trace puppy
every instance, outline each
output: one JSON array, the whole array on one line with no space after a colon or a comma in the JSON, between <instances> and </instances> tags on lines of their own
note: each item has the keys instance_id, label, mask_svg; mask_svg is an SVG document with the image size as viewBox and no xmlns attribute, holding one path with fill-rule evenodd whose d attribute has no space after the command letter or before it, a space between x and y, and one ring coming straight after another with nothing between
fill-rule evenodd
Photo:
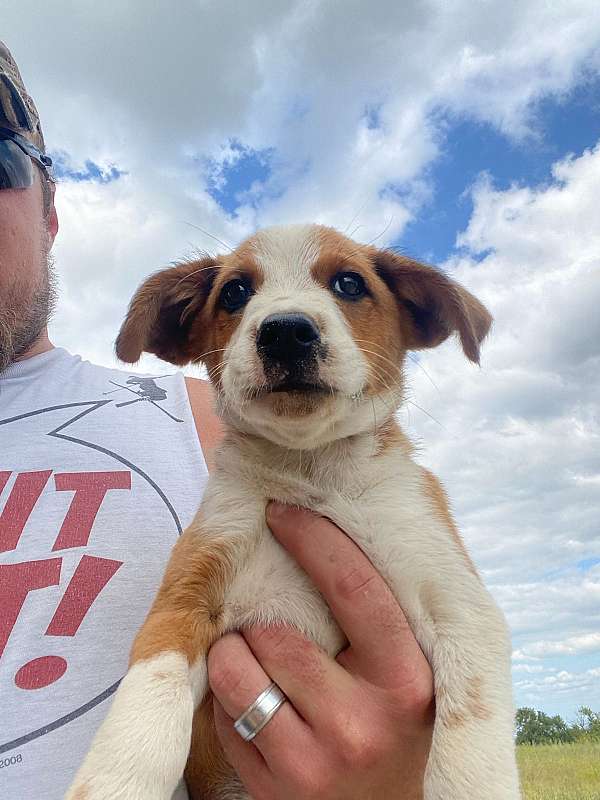
<instances>
[{"instance_id":1,"label":"puppy","mask_svg":"<svg viewBox=\"0 0 600 800\"><path fill-rule=\"evenodd\" d=\"M355 243L332 229L311 225L272 228L250 237L231 254L184 263L151 276L137 291L117 340L117 355L126 362L135 362L145 350L177 365L203 361L211 378L226 431L199 513L175 546L156 600L133 646L129 669L68 797L90 800L169 800L184 770L194 795L209 800L237 800L248 796L224 758L214 732L207 686L206 656L211 645L226 632L254 624L285 623L295 626L334 656L346 643L317 590L271 535L265 523L265 506L270 499L308 508L332 520L358 544L391 587L434 671L436 719L425 784L425 800L512 800L520 796L514 754L509 639L504 619L469 560L437 479L411 459L411 447L393 417L404 393L403 361L407 351L435 346L456 332L466 357L475 363L492 318L479 301L440 272L394 253Z\"/></svg>"}]
</instances>

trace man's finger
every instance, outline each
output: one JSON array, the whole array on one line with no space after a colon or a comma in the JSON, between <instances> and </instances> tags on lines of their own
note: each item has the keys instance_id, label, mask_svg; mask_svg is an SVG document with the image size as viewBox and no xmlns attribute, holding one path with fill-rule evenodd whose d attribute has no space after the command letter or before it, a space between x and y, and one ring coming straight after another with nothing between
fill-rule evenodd
<instances>
[{"instance_id":1,"label":"man's finger","mask_svg":"<svg viewBox=\"0 0 600 800\"><path fill-rule=\"evenodd\" d=\"M265 796L272 796L273 776L258 749L249 742L244 742L233 728L232 720L215 697L213 701L215 727L220 741L223 747L227 760L235 770L247 789L251 792L254 797L258 797L258 789Z\"/></svg>"},{"instance_id":2,"label":"man's finger","mask_svg":"<svg viewBox=\"0 0 600 800\"><path fill-rule=\"evenodd\" d=\"M337 716L347 716L347 706L355 693L355 681L346 670L319 648L315 643L308 640L298 631L288 626L279 625L267 627L252 627L242 633L262 666L285 693L304 720L314 729L326 727L328 722L332 724Z\"/></svg>"},{"instance_id":3,"label":"man's finger","mask_svg":"<svg viewBox=\"0 0 600 800\"><path fill-rule=\"evenodd\" d=\"M322 594L349 641L362 676L379 685L395 686L399 683L410 684L425 672L429 675L429 666L410 628L403 612L386 583L357 545L329 520L305 510L272 503L267 507L267 521L274 535L308 574Z\"/></svg>"},{"instance_id":4,"label":"man's finger","mask_svg":"<svg viewBox=\"0 0 600 800\"><path fill-rule=\"evenodd\" d=\"M231 632L215 643L209 652L208 659L209 684L214 695L232 721L237 719L271 683L272 681L255 657L242 636ZM256 735L252 742L260 751L270 768L273 759L280 758L281 742L285 741L292 748L301 746L309 735L309 728L296 711L291 702L284 702L264 728Z\"/></svg>"}]
</instances>

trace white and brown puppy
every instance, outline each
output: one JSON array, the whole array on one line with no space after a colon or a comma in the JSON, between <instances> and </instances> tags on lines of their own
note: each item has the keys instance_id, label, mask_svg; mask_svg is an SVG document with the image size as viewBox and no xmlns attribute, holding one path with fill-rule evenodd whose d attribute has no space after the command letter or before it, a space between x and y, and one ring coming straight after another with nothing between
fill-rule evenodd
<instances>
[{"instance_id":1,"label":"white and brown puppy","mask_svg":"<svg viewBox=\"0 0 600 800\"><path fill-rule=\"evenodd\" d=\"M397 426L394 414L404 395L402 361L409 350L436 346L456 331L467 358L478 363L479 345L492 323L489 313L472 295L438 271L388 251L358 244L329 228L311 225L273 228L257 233L229 254L182 264L151 276L136 293L117 341L117 355L132 363L146 350L176 364L204 361L214 385L226 433L199 512L174 549L159 594L134 644L129 670L68 796L93 800L169 800L184 770L197 795L209 800L232 800L247 797L222 755L212 726L206 663L208 649L223 633L257 623L289 623L334 655L346 644L321 596L269 532L264 518L268 500L307 507L335 522L361 547L394 592L435 675L436 720L425 785L426 800L513 800L520 796L514 752L509 642L505 621L468 558L436 478L412 460L410 445Z\"/></svg>"}]
</instances>

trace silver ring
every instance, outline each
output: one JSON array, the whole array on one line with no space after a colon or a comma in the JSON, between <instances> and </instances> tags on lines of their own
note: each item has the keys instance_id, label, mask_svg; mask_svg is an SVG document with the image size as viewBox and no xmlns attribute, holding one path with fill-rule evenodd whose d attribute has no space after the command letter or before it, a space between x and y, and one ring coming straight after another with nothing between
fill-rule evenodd
<instances>
[{"instance_id":1,"label":"silver ring","mask_svg":"<svg viewBox=\"0 0 600 800\"><path fill-rule=\"evenodd\" d=\"M245 741L251 741L268 723L287 698L276 683L272 682L256 699L233 724L236 731Z\"/></svg>"}]
</instances>

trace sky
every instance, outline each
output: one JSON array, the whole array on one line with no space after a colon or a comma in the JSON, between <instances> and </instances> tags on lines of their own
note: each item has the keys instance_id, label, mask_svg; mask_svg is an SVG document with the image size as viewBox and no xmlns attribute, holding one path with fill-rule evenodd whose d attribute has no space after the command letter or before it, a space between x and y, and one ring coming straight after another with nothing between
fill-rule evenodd
<instances>
[{"instance_id":1,"label":"sky","mask_svg":"<svg viewBox=\"0 0 600 800\"><path fill-rule=\"evenodd\" d=\"M600 3L589 1L392 0L366 4L352 0L258 0L244 5L228 0L181 0L177 4L130 0L126 3L3 1L0 34L12 50L42 117L48 150L57 164L60 231L54 250L61 300L50 330L54 342L100 364L115 365L112 346L133 290L148 273L198 251L221 252L267 224L318 222L338 227L360 241L393 247L445 270L485 302L496 320L477 367L469 363L452 340L408 362L409 394L399 418L418 448L418 458L443 480L468 548L512 628L515 702L573 719L580 704L600 710L600 104ZM139 368L160 373L165 366L149 356Z\"/></svg>"}]
</instances>

